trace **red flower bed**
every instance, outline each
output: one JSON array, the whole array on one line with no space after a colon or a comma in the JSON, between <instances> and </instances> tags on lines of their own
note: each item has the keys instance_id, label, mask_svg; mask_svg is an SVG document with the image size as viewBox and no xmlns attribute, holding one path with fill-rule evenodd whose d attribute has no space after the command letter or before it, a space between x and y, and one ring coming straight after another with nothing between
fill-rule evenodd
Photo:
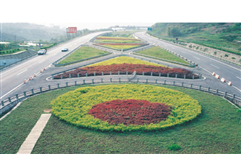
<instances>
[{"instance_id":1,"label":"red flower bed","mask_svg":"<svg viewBox=\"0 0 241 154\"><path fill-rule=\"evenodd\" d=\"M60 79L62 75L63 78L69 78L69 74L71 74L71 77L77 77L79 73L79 77L86 76L86 72L88 75L89 76L94 76L94 72L97 75L102 75L102 71L104 75L109 75L110 73L110 71L113 75L117 75L119 70L120 74L126 74L126 72L127 70L129 75L130 74L134 72L135 70L137 75L142 75L143 71L145 74L146 75L151 75L151 71L153 76L159 76L159 73L161 73L161 76L167 76L168 73L169 75L169 77L175 77L176 73L178 78L184 78L184 76L185 74L187 79L192 79L193 76L193 74L195 79L200 77L198 75L194 75L191 71L185 69L177 68L171 68L159 66L155 66L142 64L128 64L124 63L124 64L101 65L102 66L93 66L81 68L78 68L72 71L66 72L63 73L63 74L59 74L54 76L54 79Z\"/></svg>"},{"instance_id":2,"label":"red flower bed","mask_svg":"<svg viewBox=\"0 0 241 154\"><path fill-rule=\"evenodd\" d=\"M169 106L162 103L150 103L149 101L143 100L137 100L131 99L129 100L114 100L94 105L89 111L88 113L96 118L106 121L110 124L119 124L123 123L125 125L129 125L131 124L136 125L140 125L153 123L157 123L161 121L166 119L170 113L171 110Z\"/></svg>"},{"instance_id":3,"label":"red flower bed","mask_svg":"<svg viewBox=\"0 0 241 154\"><path fill-rule=\"evenodd\" d=\"M145 43L97 43L97 45L145 45Z\"/></svg>"}]
</instances>

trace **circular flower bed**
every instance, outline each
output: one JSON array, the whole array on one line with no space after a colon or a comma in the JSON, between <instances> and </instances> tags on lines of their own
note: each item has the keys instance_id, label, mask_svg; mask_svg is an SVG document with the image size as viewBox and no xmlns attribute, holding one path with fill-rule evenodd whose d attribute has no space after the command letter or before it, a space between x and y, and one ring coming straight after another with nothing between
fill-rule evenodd
<instances>
[{"instance_id":1,"label":"circular flower bed","mask_svg":"<svg viewBox=\"0 0 241 154\"><path fill-rule=\"evenodd\" d=\"M51 102L52 108L52 113L60 119L75 125L104 131L127 131L146 130L148 131L153 130L157 130L170 127L179 124L189 121L193 119L201 113L201 107L198 102L199 101L193 99L189 96L181 92L165 88L152 85L130 84L119 84L117 85L105 85L90 87L82 87L77 89L73 91L68 92L60 96ZM145 100L149 102L150 106L156 102L159 103L163 103L168 106L168 109L171 109L169 113L170 113L165 120L158 121L155 123L154 121L149 124L148 125L146 121L144 124L123 124L126 122L120 123L109 123L108 121L102 120L90 114L93 107L98 104L105 103L113 101L114 100Z\"/></svg>"},{"instance_id":2,"label":"circular flower bed","mask_svg":"<svg viewBox=\"0 0 241 154\"><path fill-rule=\"evenodd\" d=\"M89 111L88 114L92 115L96 118L106 121L110 124L119 124L123 123L125 125L129 125L131 124L136 125L140 125L153 123L157 123L161 121L166 119L170 113L170 109L169 106L162 103L150 103L149 101L143 100L137 100L132 99L128 100L117 100L109 101L102 103L94 105Z\"/></svg>"}]
</instances>

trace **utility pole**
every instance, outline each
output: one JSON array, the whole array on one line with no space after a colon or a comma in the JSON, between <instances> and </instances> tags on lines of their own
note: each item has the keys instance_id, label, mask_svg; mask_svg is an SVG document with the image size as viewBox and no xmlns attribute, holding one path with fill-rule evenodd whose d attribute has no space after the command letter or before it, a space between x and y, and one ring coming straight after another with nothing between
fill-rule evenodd
<instances>
[{"instance_id":1,"label":"utility pole","mask_svg":"<svg viewBox=\"0 0 241 154\"><path fill-rule=\"evenodd\" d=\"M66 28L66 35L68 41L68 28Z\"/></svg>"},{"instance_id":2,"label":"utility pole","mask_svg":"<svg viewBox=\"0 0 241 154\"><path fill-rule=\"evenodd\" d=\"M1 41L0 42L2 42L2 21L1 24Z\"/></svg>"}]
</instances>

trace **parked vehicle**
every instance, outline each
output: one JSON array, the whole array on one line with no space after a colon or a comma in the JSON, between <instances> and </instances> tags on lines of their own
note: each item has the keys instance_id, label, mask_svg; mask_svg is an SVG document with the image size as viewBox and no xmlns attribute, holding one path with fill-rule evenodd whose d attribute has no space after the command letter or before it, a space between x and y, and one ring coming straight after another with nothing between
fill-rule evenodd
<instances>
[{"instance_id":1,"label":"parked vehicle","mask_svg":"<svg viewBox=\"0 0 241 154\"><path fill-rule=\"evenodd\" d=\"M63 47L62 52L68 51L68 48L64 48Z\"/></svg>"},{"instance_id":2,"label":"parked vehicle","mask_svg":"<svg viewBox=\"0 0 241 154\"><path fill-rule=\"evenodd\" d=\"M37 55L42 55L47 53L47 50L46 49L42 49L37 52L39 54Z\"/></svg>"}]
</instances>

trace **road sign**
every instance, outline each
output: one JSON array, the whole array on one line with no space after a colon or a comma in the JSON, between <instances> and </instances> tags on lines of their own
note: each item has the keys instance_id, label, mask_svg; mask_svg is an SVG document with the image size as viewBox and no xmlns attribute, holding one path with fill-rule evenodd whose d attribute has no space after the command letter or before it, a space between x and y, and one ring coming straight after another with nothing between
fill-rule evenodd
<instances>
[{"instance_id":1,"label":"road sign","mask_svg":"<svg viewBox=\"0 0 241 154\"><path fill-rule=\"evenodd\" d=\"M67 32L68 33L77 33L77 27L68 27Z\"/></svg>"}]
</instances>

